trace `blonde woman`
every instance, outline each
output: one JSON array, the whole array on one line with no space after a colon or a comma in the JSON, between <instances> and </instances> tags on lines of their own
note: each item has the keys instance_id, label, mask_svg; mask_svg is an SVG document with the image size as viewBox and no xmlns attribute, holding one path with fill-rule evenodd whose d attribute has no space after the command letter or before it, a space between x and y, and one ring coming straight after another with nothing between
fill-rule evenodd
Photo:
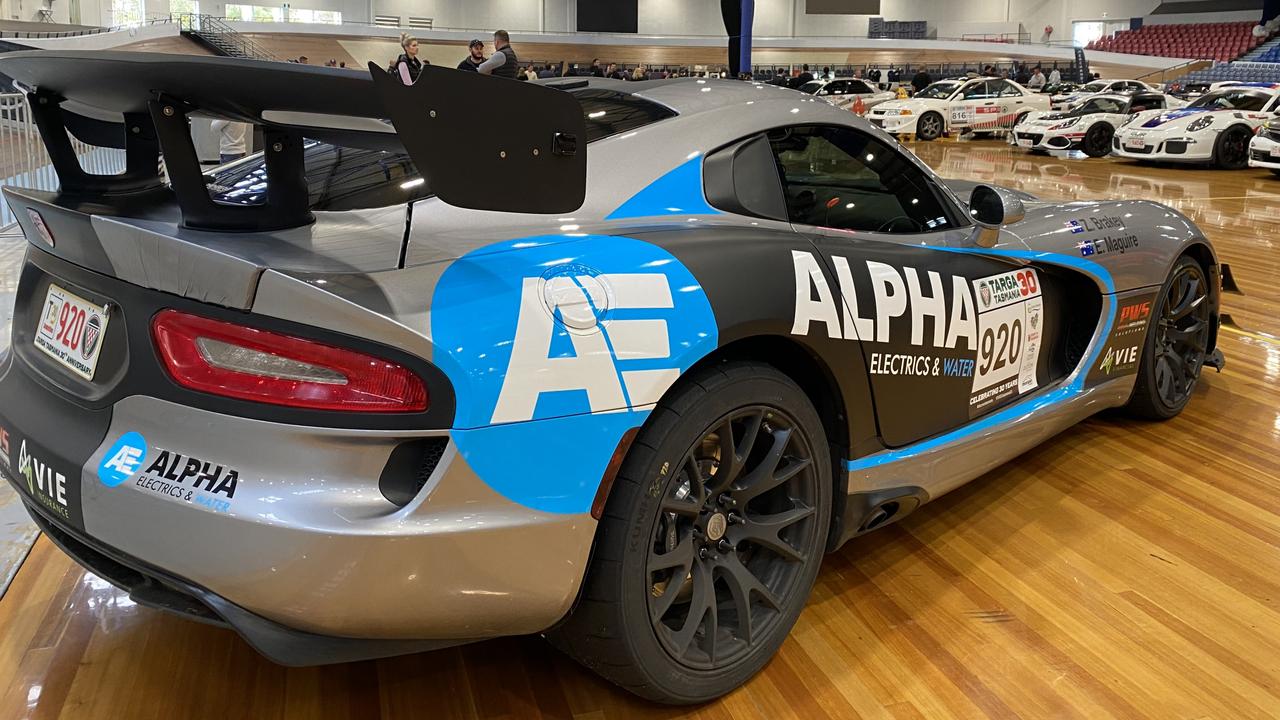
<instances>
[{"instance_id":1,"label":"blonde woman","mask_svg":"<svg viewBox=\"0 0 1280 720\"><path fill-rule=\"evenodd\" d=\"M411 85L417 81L422 69L422 62L418 59L419 41L406 33L401 33L401 45L403 52L396 61L396 69L402 84Z\"/></svg>"}]
</instances>

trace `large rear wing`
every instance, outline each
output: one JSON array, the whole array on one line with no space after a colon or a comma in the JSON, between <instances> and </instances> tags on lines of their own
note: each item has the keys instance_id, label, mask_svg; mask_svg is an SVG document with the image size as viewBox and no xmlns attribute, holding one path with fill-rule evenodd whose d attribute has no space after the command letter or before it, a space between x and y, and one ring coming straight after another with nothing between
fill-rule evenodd
<instances>
[{"instance_id":1,"label":"large rear wing","mask_svg":"<svg viewBox=\"0 0 1280 720\"><path fill-rule=\"evenodd\" d=\"M408 87L371 63L369 72L244 59L125 52L27 51L0 55L0 69L27 97L64 194L102 203L123 195L135 200L154 195L159 203L174 195L187 227L223 231L261 231L296 227L312 222L303 163L304 137L347 146L406 152L442 201L460 207L494 211L563 214L578 209L586 196L586 133L581 108L572 94L551 87L426 66L416 84ZM268 183L267 201L260 205L225 204L212 200L192 141L187 118L206 115L261 126ZM86 173L81 167L67 133L89 144L126 150L125 172L108 176ZM158 164L162 154L169 181L167 187Z\"/></svg>"}]
</instances>

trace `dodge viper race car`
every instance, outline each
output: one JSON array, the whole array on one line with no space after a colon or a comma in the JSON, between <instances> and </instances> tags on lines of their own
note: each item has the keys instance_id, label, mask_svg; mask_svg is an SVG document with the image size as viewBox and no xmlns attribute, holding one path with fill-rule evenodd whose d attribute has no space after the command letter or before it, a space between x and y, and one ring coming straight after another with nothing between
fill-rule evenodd
<instances>
[{"instance_id":1,"label":"dodge viper race car","mask_svg":"<svg viewBox=\"0 0 1280 720\"><path fill-rule=\"evenodd\" d=\"M1134 113L1152 110L1183 107L1185 103L1179 99L1159 93L1145 92L1133 93L1105 93L1089 97L1067 112L1029 113L1014 127L1010 142L1031 151L1058 151L1078 149L1093 157L1102 157L1111 153L1114 131Z\"/></svg>"},{"instance_id":2,"label":"dodge viper race car","mask_svg":"<svg viewBox=\"0 0 1280 720\"><path fill-rule=\"evenodd\" d=\"M944 132L985 131L1012 127L1030 111L1049 110L1049 100L1046 96L1035 93L1011 81L997 78L979 78L971 80L948 80L935 82L909 99L887 101L875 107L866 115L873 124L892 134L915 134L918 139L929 141L940 137Z\"/></svg>"},{"instance_id":3,"label":"dodge viper race car","mask_svg":"<svg viewBox=\"0 0 1280 720\"><path fill-rule=\"evenodd\" d=\"M1280 84L1249 83L1228 87L1202 96L1184 108L1164 111L1152 110L1135 114L1117 130L1113 139L1113 153L1130 159L1170 162L1209 163L1225 168L1245 168L1249 158L1249 144L1256 130L1280 108Z\"/></svg>"},{"instance_id":4,"label":"dodge viper race car","mask_svg":"<svg viewBox=\"0 0 1280 720\"><path fill-rule=\"evenodd\" d=\"M1249 166L1270 169L1273 174L1280 175L1280 123L1275 118L1265 122L1251 141L1249 147Z\"/></svg>"},{"instance_id":5,"label":"dodge viper race car","mask_svg":"<svg viewBox=\"0 0 1280 720\"><path fill-rule=\"evenodd\" d=\"M1154 92L1159 91L1155 87L1141 81L1133 80L1095 80L1076 87L1069 92L1051 95L1051 109L1058 111L1068 110L1089 96L1102 93L1114 93L1137 92L1143 91Z\"/></svg>"},{"instance_id":6,"label":"dodge viper race car","mask_svg":"<svg viewBox=\"0 0 1280 720\"><path fill-rule=\"evenodd\" d=\"M849 78L830 80L815 80L805 84L798 88L801 92L818 97L842 109L851 110L860 99L864 107L868 109L878 104L897 98L897 94L891 91L878 89L859 79Z\"/></svg>"},{"instance_id":7,"label":"dodge viper race car","mask_svg":"<svg viewBox=\"0 0 1280 720\"><path fill-rule=\"evenodd\" d=\"M0 360L0 467L46 535L75 559L144 603L233 628L258 650L283 664L313 664L377 657L514 634L539 633L610 680L653 700L692 704L730 691L768 663L803 608L825 552L886 525L1107 407L1154 419L1172 418L1190 401L1204 365L1221 366L1216 344L1221 267L1203 232L1176 210L1143 200L1050 204L981 184L965 202L916 158L854 114L777 87L689 78L636 84L590 77L525 84L427 65L416 85L404 86L375 66L364 72L235 59L103 52L19 52L0 57L0 70L27 92L62 186L58 193L5 189L28 240L14 311L11 352ZM204 175L187 123L198 115L258 124L266 153ZM127 171L109 178L82 172L67 135L126 148ZM519 114L473 112L493 106L521 107Z\"/></svg>"}]
</instances>

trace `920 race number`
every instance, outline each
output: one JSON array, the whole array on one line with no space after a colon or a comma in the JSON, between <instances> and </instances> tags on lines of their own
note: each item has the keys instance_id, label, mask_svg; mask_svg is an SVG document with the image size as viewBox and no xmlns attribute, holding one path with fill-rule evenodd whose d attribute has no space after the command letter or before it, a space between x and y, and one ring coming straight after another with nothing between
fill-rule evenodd
<instances>
[{"instance_id":1,"label":"920 race number","mask_svg":"<svg viewBox=\"0 0 1280 720\"><path fill-rule=\"evenodd\" d=\"M93 380L106 330L108 316L104 307L91 302L55 284L51 284L46 295L43 312L33 340L35 346L60 364L87 380Z\"/></svg>"},{"instance_id":2,"label":"920 race number","mask_svg":"<svg viewBox=\"0 0 1280 720\"><path fill-rule=\"evenodd\" d=\"M1021 318L1015 318L1012 324L1001 324L994 328L986 328L981 336L978 361L978 373L983 374L997 372L1008 365L1014 365L1022 360L1023 326Z\"/></svg>"}]
</instances>

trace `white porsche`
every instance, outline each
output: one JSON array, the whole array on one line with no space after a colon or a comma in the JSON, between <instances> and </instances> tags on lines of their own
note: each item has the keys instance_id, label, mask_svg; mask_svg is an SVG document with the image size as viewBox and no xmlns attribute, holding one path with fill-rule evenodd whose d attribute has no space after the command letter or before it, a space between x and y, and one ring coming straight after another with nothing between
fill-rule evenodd
<instances>
[{"instance_id":1,"label":"white porsche","mask_svg":"<svg viewBox=\"0 0 1280 720\"><path fill-rule=\"evenodd\" d=\"M1068 112L1030 112L1013 130L1009 142L1030 151L1055 151L1080 150L1091 157L1102 157L1111 153L1113 134L1132 114L1149 110L1164 110L1184 107L1186 103L1178 98L1160 93L1145 91L1132 93L1104 93L1087 97Z\"/></svg>"},{"instance_id":2,"label":"white porsche","mask_svg":"<svg viewBox=\"0 0 1280 720\"><path fill-rule=\"evenodd\" d=\"M872 108L865 116L875 125L892 134L915 134L919 140L934 140L945 132L970 131L982 132L1012 127L1029 112L1049 110L1049 98L1008 80L997 78L978 78L970 80L948 80L936 82L909 99L887 101Z\"/></svg>"},{"instance_id":3,"label":"white porsche","mask_svg":"<svg viewBox=\"0 0 1280 720\"><path fill-rule=\"evenodd\" d=\"M1053 110L1065 111L1070 109L1085 98L1096 94L1146 91L1157 92L1158 89L1144 82L1136 80L1108 80L1099 79L1090 82L1076 88L1070 93L1051 95L1051 106Z\"/></svg>"},{"instance_id":4,"label":"white porsche","mask_svg":"<svg viewBox=\"0 0 1280 720\"><path fill-rule=\"evenodd\" d=\"M1135 114L1116 131L1112 144L1113 154L1130 159L1171 162L1213 164L1223 168L1242 168L1248 164L1250 141L1256 130L1280 108L1280 83L1245 83L1205 94L1184 108L1166 111L1153 110Z\"/></svg>"},{"instance_id":5,"label":"white porsche","mask_svg":"<svg viewBox=\"0 0 1280 720\"><path fill-rule=\"evenodd\" d=\"M1249 158L1248 163L1250 167L1270 169L1273 174L1280 175L1280 118L1265 121L1249 144Z\"/></svg>"},{"instance_id":6,"label":"white porsche","mask_svg":"<svg viewBox=\"0 0 1280 720\"><path fill-rule=\"evenodd\" d=\"M883 102L896 99L897 93L886 90L880 90L860 79L850 78L839 78L830 80L816 80L806 83L797 89L801 92L821 98L841 109L852 110L860 99L864 108L868 109Z\"/></svg>"}]
</instances>

